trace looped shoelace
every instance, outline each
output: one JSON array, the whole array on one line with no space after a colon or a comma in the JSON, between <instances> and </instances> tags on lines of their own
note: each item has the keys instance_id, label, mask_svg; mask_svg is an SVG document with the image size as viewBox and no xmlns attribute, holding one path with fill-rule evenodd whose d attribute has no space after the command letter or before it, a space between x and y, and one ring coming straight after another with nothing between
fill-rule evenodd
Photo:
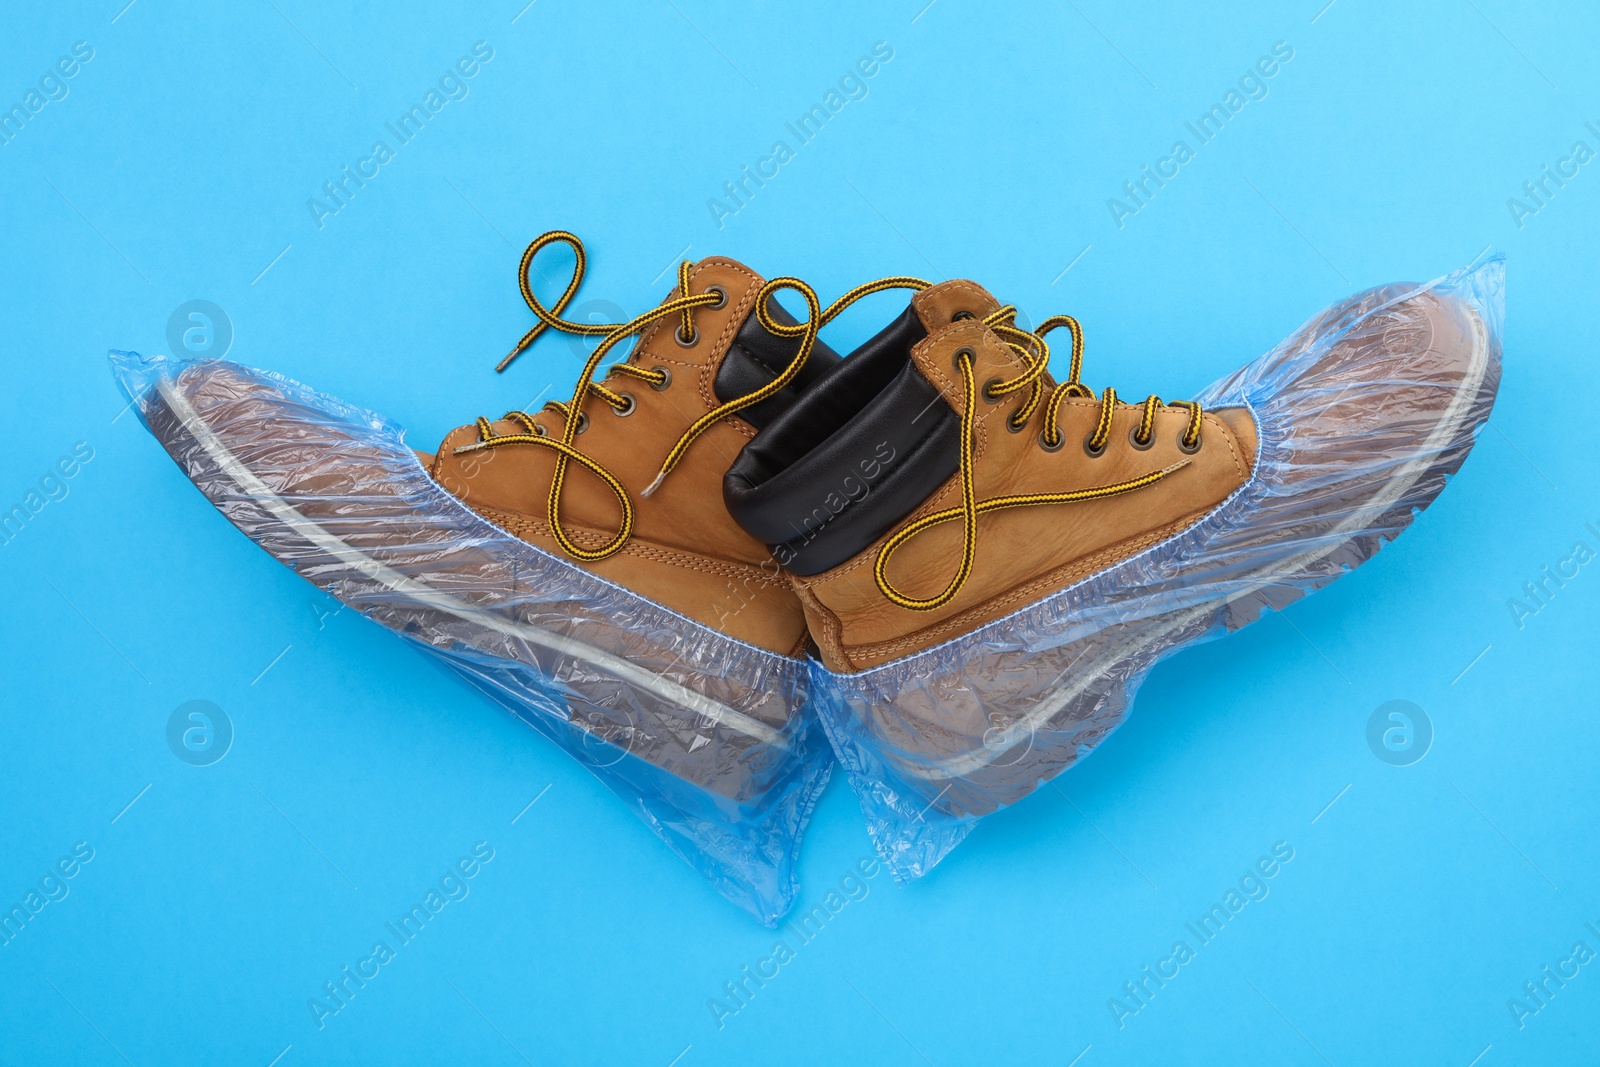
<instances>
[{"instance_id":1,"label":"looped shoelace","mask_svg":"<svg viewBox=\"0 0 1600 1067\"><path fill-rule=\"evenodd\" d=\"M1009 508L1078 502L1116 496L1154 484L1190 462L1186 459L1122 482L1059 493L1011 495L976 501L973 470L976 408L979 392L974 379L974 353L970 347L958 348L955 362L962 379L963 397L960 454L961 505L927 515L901 528L882 545L875 561L874 578L884 596L901 607L922 611L935 610L956 597L970 576L976 553L978 515ZM1026 399L1006 421L1011 431L1020 432L1040 406L1050 349L1044 335L1060 327L1067 327L1073 340L1068 376L1043 399L1045 413L1038 443L1047 451L1056 451L1064 444L1058 421L1061 403L1070 397L1094 399L1095 393L1080 382L1083 342L1081 326L1069 315L1052 316L1031 332L1016 325L1017 308L1006 304L981 320L1019 356L1027 370L1008 381L994 379L982 386L982 396L991 403L1027 389ZM964 526L962 558L958 570L941 593L926 599L912 598L897 590L887 577L888 564L899 549L924 531L959 518ZM1107 386L1101 394L1098 423L1083 445L1092 457L1105 453L1117 402L1115 389ZM1166 406L1186 407L1191 415L1179 446L1190 454L1199 448L1203 409L1193 401L1176 401ZM1144 402L1141 423L1131 438L1141 449L1153 442L1155 417L1163 402L1153 394Z\"/></svg>"},{"instance_id":2,"label":"looped shoelace","mask_svg":"<svg viewBox=\"0 0 1600 1067\"><path fill-rule=\"evenodd\" d=\"M547 448L557 453L546 510L553 537L568 555L587 562L602 560L620 550L633 534L634 506L628 490L613 473L573 445L576 435L588 425L583 402L594 394L620 414L631 413L635 400L594 380L598 368L617 343L670 316L681 316L676 331L687 344L697 337L693 314L699 308L721 307L728 297L719 289L696 294L690 291L691 264L685 261L679 267L677 294L657 307L626 322L599 324L570 321L560 317L580 287L586 268L586 254L581 240L569 231L547 231L528 245L519 268L519 283L524 300L539 320L519 341L495 369L503 371L546 330L603 338L586 362L570 400L547 402L543 409L557 411L564 419L560 438L549 436L526 411L511 411L502 417L523 427L524 433L496 435L490 422L481 416L476 422L480 440L455 449L456 454L514 444ZM653 482L640 495L649 497L678 464L696 439L719 420L758 403L786 387L808 360L823 318L817 297L809 285L795 278L777 278L764 283L755 302L761 323L773 334L803 339L793 359L775 379L757 390L713 408L688 427L670 450ZM559 510L569 462L578 463L606 484L616 496L623 517L617 533L599 549L588 549L575 543L565 531ZM575 254L574 274L560 297L547 309L532 292L528 274L536 253L553 243L567 244ZM783 288L798 292L808 307L807 321L794 325L778 324L769 314L766 301ZM665 368L646 369L626 361L609 366L605 377L628 377L663 389L671 379Z\"/></svg>"},{"instance_id":3,"label":"looped shoelace","mask_svg":"<svg viewBox=\"0 0 1600 1067\"><path fill-rule=\"evenodd\" d=\"M480 416L476 422L480 440L453 450L458 454L513 444L535 445L557 452L547 506L547 521L556 540L566 554L589 563L603 559L622 549L633 533L634 505L626 488L609 470L576 447L573 440L588 424L582 406L589 395L597 396L620 414L631 413L635 400L594 380L598 367L616 344L666 317L680 315L675 331L684 344L693 344L698 334L693 315L696 309L721 307L728 297L721 289L695 294L690 291L692 265L686 261L679 265L677 296L625 323L584 323L564 319L561 315L579 290L588 263L582 240L568 231L556 230L541 235L528 244L518 268L519 285L524 301L539 320L495 367L502 372L548 328L571 334L604 338L585 363L570 401L548 401L542 410L554 410L564 418L560 439L549 436L527 411L508 411L502 418L522 426L524 433L496 435L489 420ZM754 310L763 327L776 336L802 338L794 358L772 382L750 393L715 407L689 426L666 456L656 477L640 495L650 497L681 460L696 439L719 420L758 403L787 387L809 359L820 328L862 297L891 288L925 289L930 283L911 277L891 277L857 287L823 310L813 288L798 278L784 277L768 280L758 292ZM559 510L569 462L576 462L605 483L616 496L623 518L615 535L600 548L588 549L575 543L566 532ZM570 246L576 258L572 278L559 298L547 309L533 293L528 275L535 255L554 242ZM768 300L784 288L798 293L807 305L807 321L791 325L778 322L770 314ZM664 368L647 369L625 361L608 367L605 378L620 376L642 381L658 389L667 387L671 377Z\"/></svg>"}]
</instances>

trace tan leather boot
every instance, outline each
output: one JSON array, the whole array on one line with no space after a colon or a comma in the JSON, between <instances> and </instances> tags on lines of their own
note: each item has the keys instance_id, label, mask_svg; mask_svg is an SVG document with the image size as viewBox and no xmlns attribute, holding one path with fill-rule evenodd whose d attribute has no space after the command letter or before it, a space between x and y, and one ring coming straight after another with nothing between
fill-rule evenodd
<instances>
[{"instance_id":1,"label":"tan leather boot","mask_svg":"<svg viewBox=\"0 0 1600 1067\"><path fill-rule=\"evenodd\" d=\"M797 597L762 545L732 523L721 504L721 478L741 446L839 358L816 340L819 308L809 288L790 278L767 281L729 259L682 264L676 288L663 304L627 323L598 326L561 318L583 278L584 255L576 236L557 230L530 244L520 270L524 297L539 319L502 367L548 328L602 337L579 377L572 400L456 429L433 453L416 453L389 421L278 376L221 360L175 361L121 354L117 371L150 427L202 492L257 543L314 583L364 614L444 655L452 668L586 761L622 792L675 847L686 839L725 858L749 848L748 867L776 880L750 892L768 898L788 876L793 839L827 773L826 746L804 708L807 665L796 657L809 641ZM570 285L549 309L534 296L526 278L535 253L553 243L567 243L579 258ZM692 796L629 757L758 811L732 826L718 799ZM768 297L784 287L799 291L811 313L801 326ZM635 334L636 347L599 382L596 373Z\"/></svg>"},{"instance_id":2,"label":"tan leather boot","mask_svg":"<svg viewBox=\"0 0 1600 1067\"><path fill-rule=\"evenodd\" d=\"M723 477L742 447L804 388L840 359L812 337L809 357L786 383L755 406L730 407L771 384L794 359L806 337L774 335L753 311L767 281L731 259L709 258L685 268L667 306L712 295L712 300L651 317L626 360L611 365L606 380L579 387L579 403L552 403L535 413L513 412L496 421L479 420L448 433L435 454L421 454L429 472L441 485L490 522L543 549L732 637L773 652L800 657L810 643L799 601L765 546L736 525L721 504ZM696 426L701 428L668 476L661 477L663 462ZM574 332L557 305L541 323ZM795 323L774 301L768 312L790 327ZM570 418L575 424L565 448L557 448ZM518 353L537 336L537 329L518 345Z\"/></svg>"},{"instance_id":3,"label":"tan leather boot","mask_svg":"<svg viewBox=\"0 0 1600 1067\"><path fill-rule=\"evenodd\" d=\"M1253 421L1242 408L1202 413L1194 405L1122 404L1111 389L1097 398L1082 386L1056 385L1032 354L1015 346L1014 313L973 282L952 280L918 292L892 332L839 366L816 399L758 438L728 474L727 505L751 529L769 537L788 530L797 535L773 544L773 555L793 573L824 664L841 673L870 668L964 634L1184 529L1246 481L1257 449ZM811 408L837 410L845 395L863 402L861 410L776 477L760 477L797 451L797 435L817 430ZM826 468L859 472L860 498L836 514L829 506ZM970 444L971 489L963 492L962 445ZM911 519L892 539L881 536L903 518ZM967 529L965 499L977 521Z\"/></svg>"},{"instance_id":4,"label":"tan leather boot","mask_svg":"<svg viewBox=\"0 0 1600 1067\"><path fill-rule=\"evenodd\" d=\"M970 827L973 818L1015 801L1093 748L1125 715L1139 681L1161 655L1233 630L1304 595L1366 559L1432 501L1469 451L1492 406L1499 376L1500 262L1491 262L1428 285L1395 285L1360 293L1313 320L1283 344L1188 402L1126 404L1078 383L1083 344L1076 321L1059 316L1028 332L980 286L960 280L922 289L905 312L759 434L729 471L724 490L730 513L790 570L827 671L814 671L813 700L859 793L880 849L902 878L924 874ZM1072 339L1065 382L1046 373L1047 334L1063 327Z\"/></svg>"}]
</instances>

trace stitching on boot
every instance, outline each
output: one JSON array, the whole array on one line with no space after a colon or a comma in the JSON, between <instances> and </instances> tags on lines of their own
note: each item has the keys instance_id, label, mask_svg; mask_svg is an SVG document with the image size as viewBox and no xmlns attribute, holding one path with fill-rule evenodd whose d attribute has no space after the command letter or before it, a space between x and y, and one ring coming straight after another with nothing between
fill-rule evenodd
<instances>
[{"instance_id":1,"label":"stitching on boot","mask_svg":"<svg viewBox=\"0 0 1600 1067\"><path fill-rule=\"evenodd\" d=\"M1033 603L1094 573L1106 569L1148 547L1176 535L1196 523L1213 509L1207 509L1158 529L1107 547L1092 555L1068 563L940 622L889 641L849 646L858 657L869 660L893 658L899 653L920 651L952 633L967 632L1010 612L1006 611L984 618L996 606L1005 608Z\"/></svg>"},{"instance_id":2,"label":"stitching on boot","mask_svg":"<svg viewBox=\"0 0 1600 1067\"><path fill-rule=\"evenodd\" d=\"M1247 477L1249 472L1245 466L1235 437L1231 429L1225 422L1208 411L1204 413L1203 419L1223 435L1229 446L1230 454L1234 460L1236 473L1242 478Z\"/></svg>"},{"instance_id":3,"label":"stitching on boot","mask_svg":"<svg viewBox=\"0 0 1600 1067\"><path fill-rule=\"evenodd\" d=\"M852 671L860 669L848 652L842 638L843 626L837 615L813 594L806 579L791 575L791 585L801 600L807 616L808 626L813 613L821 618L823 623L821 635L811 630L811 636L831 657L843 665L846 670Z\"/></svg>"},{"instance_id":4,"label":"stitching on boot","mask_svg":"<svg viewBox=\"0 0 1600 1067\"><path fill-rule=\"evenodd\" d=\"M732 261L714 260L703 260L691 274L691 279L703 272L703 268L709 263L727 267L745 278L746 288L722 332L718 335L712 349L712 353L701 365L702 373L697 376L697 388L707 411L712 410L720 404L714 394L713 385L716 374L735 336L753 309L756 296L759 292L761 280L755 273Z\"/></svg>"},{"instance_id":5,"label":"stitching on boot","mask_svg":"<svg viewBox=\"0 0 1600 1067\"><path fill-rule=\"evenodd\" d=\"M763 586L776 587L783 585L783 579L759 566L717 559L654 544L635 537L619 553L685 569L714 574ZM528 534L533 534L547 538L552 536L547 521L468 503L470 508L486 519L522 540L537 544ZM569 526L570 535L581 544L585 539L603 543L608 535L580 526Z\"/></svg>"}]
</instances>

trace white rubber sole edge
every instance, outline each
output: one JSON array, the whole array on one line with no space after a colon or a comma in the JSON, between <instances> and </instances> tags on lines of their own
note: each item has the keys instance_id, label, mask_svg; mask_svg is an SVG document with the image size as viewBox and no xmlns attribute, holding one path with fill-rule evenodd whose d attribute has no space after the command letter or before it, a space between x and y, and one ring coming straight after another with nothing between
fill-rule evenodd
<instances>
[{"instance_id":1,"label":"white rubber sole edge","mask_svg":"<svg viewBox=\"0 0 1600 1067\"><path fill-rule=\"evenodd\" d=\"M1383 489L1327 533L1324 545L1265 567L1248 576L1253 582L1222 598L1180 612L1160 624L1111 645L1084 666L1074 668L1072 681L1007 728L996 743L981 750L933 762L924 768L905 768L914 777L930 780L957 779L987 766L1018 744L1031 739L1035 731L1090 688L1117 663L1142 652L1196 620L1290 576L1334 552L1365 529L1410 490L1431 465L1432 458L1457 436L1467 419L1488 369L1488 330L1479 316L1470 309L1474 334L1472 360L1447 409L1413 459L1400 466Z\"/></svg>"},{"instance_id":2,"label":"white rubber sole edge","mask_svg":"<svg viewBox=\"0 0 1600 1067\"><path fill-rule=\"evenodd\" d=\"M591 663L612 675L681 708L768 745L782 745L782 735L771 727L718 701L642 669L627 660L589 644L521 622L511 621L398 572L360 551L300 513L259 479L233 454L168 378L157 381L157 390L185 428L217 466L240 487L244 494L303 538L366 577L410 599L496 633L519 638L552 651Z\"/></svg>"}]
</instances>

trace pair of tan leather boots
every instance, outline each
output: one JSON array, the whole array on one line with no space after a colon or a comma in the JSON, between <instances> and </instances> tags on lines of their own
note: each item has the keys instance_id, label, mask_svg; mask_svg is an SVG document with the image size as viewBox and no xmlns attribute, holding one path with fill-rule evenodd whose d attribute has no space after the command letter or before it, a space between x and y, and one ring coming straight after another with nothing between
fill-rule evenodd
<instances>
[{"instance_id":1,"label":"pair of tan leather boots","mask_svg":"<svg viewBox=\"0 0 1600 1067\"><path fill-rule=\"evenodd\" d=\"M770 919L793 898L792 856L833 752L850 773L879 850L901 877L923 874L983 815L1015 801L1095 747L1125 716L1140 678L1163 654L1243 626L1364 562L1438 495L1485 425L1498 386L1503 273L1497 258L1431 284L1378 287L1339 302L1193 401L1124 401L1082 383L1083 331L1062 315L1031 328L975 282L890 277L856 287L825 307L804 280L763 278L728 258L682 264L667 300L626 323L592 324L563 318L585 275L585 252L575 235L555 230L529 244L518 277L536 322L500 368L549 330L597 338L569 399L456 428L433 453L414 452L389 420L273 374L221 360L112 355L119 380L178 465L235 525L283 563L370 618L427 646L470 682L586 761L697 868L735 873L724 891ZM889 289L911 293L904 310L843 358L819 334L853 302ZM535 256L558 244L577 257L567 288L547 308L528 282Z\"/></svg>"},{"instance_id":2,"label":"pair of tan leather boots","mask_svg":"<svg viewBox=\"0 0 1600 1067\"><path fill-rule=\"evenodd\" d=\"M560 318L582 277L581 244L560 231L535 240L521 266L524 295L540 319L517 353L545 327L617 340L639 333L633 351L596 382L593 359L571 400L459 427L422 460L436 481L494 524L709 627L769 651L802 658L812 648L833 672L861 671L959 637L1178 532L1212 509L1249 478L1258 445L1252 417L1241 408L1207 411L1192 403L1121 403L1110 387L1097 395L1077 380L1083 344L1077 323L1062 316L1030 331L1016 325L1016 313L974 282L893 278L863 286L822 310L810 288L792 278L769 282L730 258L683 265L674 294L653 312L613 329ZM909 308L856 351L842 359L817 338L818 330L857 298L887 288L911 289ZM526 281L533 255L555 241L578 250L580 266L563 297L547 310ZM1062 383L1049 375L1047 333L1060 327L1072 337L1071 370ZM771 296L791 288L810 305L810 322L798 323Z\"/></svg>"},{"instance_id":3,"label":"pair of tan leather boots","mask_svg":"<svg viewBox=\"0 0 1600 1067\"><path fill-rule=\"evenodd\" d=\"M561 318L584 273L582 244L560 231L530 244L521 269L523 296L539 320L506 363L546 329L603 336L569 401L458 428L423 463L434 479L490 523L736 641L788 657L819 657L810 698L855 785L879 847L901 877L924 874L982 815L1016 801L1090 750L1125 717L1140 678L1165 653L1239 627L1312 591L1370 557L1437 496L1484 426L1499 383L1500 262L1495 259L1436 283L1372 288L1332 306L1272 351L1206 391L1215 408L1153 396L1132 404L1082 384L1083 331L1066 315L1023 328L1016 311L973 282L890 277L855 288L826 307L800 279L767 280L723 257L684 264L666 302L628 323L597 327ZM859 298L889 289L910 290L909 307L844 358L821 341L818 331ZM570 245L578 259L570 285L550 309L535 297L526 279L533 256L553 242ZM804 321L788 315L772 297L786 289L806 303ZM1062 381L1050 374L1051 337L1069 344ZM633 351L594 380L613 346L637 334Z\"/></svg>"}]
</instances>

